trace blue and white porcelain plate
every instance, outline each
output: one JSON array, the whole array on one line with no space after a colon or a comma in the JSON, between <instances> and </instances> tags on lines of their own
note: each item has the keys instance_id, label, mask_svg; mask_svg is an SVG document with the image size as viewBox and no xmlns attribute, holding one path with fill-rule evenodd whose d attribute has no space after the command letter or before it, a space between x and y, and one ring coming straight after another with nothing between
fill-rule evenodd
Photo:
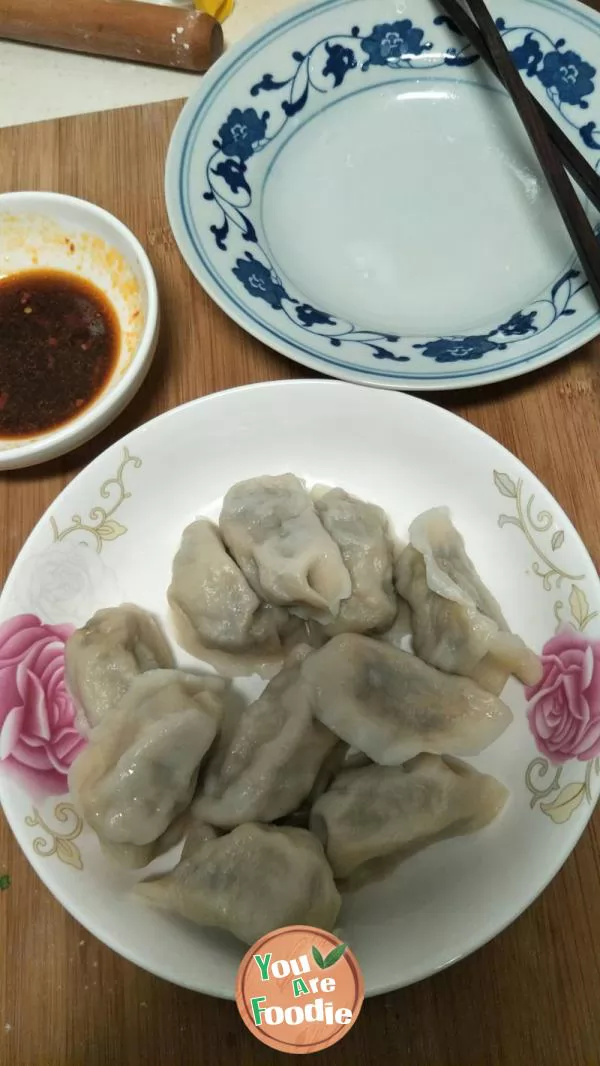
<instances>
[{"instance_id":1,"label":"blue and white porcelain plate","mask_svg":"<svg viewBox=\"0 0 600 1066\"><path fill-rule=\"evenodd\" d=\"M433 0L406 0L399 15L395 0L323 0L283 13L230 51L208 74L181 114L170 145L166 174L167 205L174 235L190 268L211 297L248 332L298 362L340 378L393 388L425 390L463 387L505 380L550 363L585 343L600 331L600 316L551 195L510 99ZM600 163L600 16L573 0L505 0L492 6L500 29L526 84L596 168ZM600 220L588 205L594 226Z\"/></svg>"}]
</instances>

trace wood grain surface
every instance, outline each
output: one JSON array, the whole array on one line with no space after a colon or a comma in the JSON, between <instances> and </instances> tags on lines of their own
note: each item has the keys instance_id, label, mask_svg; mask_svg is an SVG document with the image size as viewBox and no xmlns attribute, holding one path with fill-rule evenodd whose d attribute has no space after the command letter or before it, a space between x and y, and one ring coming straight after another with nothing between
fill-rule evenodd
<instances>
[{"instance_id":1,"label":"wood grain surface","mask_svg":"<svg viewBox=\"0 0 600 1066\"><path fill-rule=\"evenodd\" d=\"M179 104L167 103L0 131L0 190L53 189L91 199L121 217L145 244L157 273L163 316L161 340L153 370L136 400L106 432L72 455L42 467L0 476L0 579L4 579L25 537L52 499L75 474L109 444L145 420L192 397L252 381L302 376L303 371L244 334L206 297L183 264L169 230L163 200L163 157ZM600 815L596 815L570 859L542 897L501 936L452 968L414 987L367 1002L359 1021L342 1043L318 1056L323 1066L367 1066L599 1066L600 1062ZM0 814L0 875L11 874L11 888L0 892L0 1063L13 1066L189 1066L272 1064L286 1059L255 1041L240 1022L233 1005L184 991L144 973L106 948L70 918L37 879ZM501 386L429 397L481 427L513 451L542 479L570 515L597 562L600 558L600 505L597 466L600 449L600 342L550 368Z\"/></svg>"}]
</instances>

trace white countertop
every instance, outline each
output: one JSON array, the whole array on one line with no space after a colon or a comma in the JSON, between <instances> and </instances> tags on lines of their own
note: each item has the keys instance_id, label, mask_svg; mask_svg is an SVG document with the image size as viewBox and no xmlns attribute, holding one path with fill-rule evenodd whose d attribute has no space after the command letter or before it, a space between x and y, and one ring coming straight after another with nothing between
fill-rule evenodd
<instances>
[{"instance_id":1,"label":"white countertop","mask_svg":"<svg viewBox=\"0 0 600 1066\"><path fill-rule=\"evenodd\" d=\"M82 113L175 98L190 95L198 84L199 76L155 68L0 41L0 127ZM237 0L234 11L224 24L226 45L233 44L261 22L285 8L293 6L295 0Z\"/></svg>"}]
</instances>

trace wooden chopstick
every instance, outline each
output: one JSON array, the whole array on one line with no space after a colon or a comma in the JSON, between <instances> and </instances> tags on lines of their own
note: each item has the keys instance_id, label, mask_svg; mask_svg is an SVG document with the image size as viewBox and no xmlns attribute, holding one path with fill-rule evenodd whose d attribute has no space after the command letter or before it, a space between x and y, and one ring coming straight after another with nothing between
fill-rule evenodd
<instances>
[{"instance_id":1,"label":"wooden chopstick","mask_svg":"<svg viewBox=\"0 0 600 1066\"><path fill-rule=\"evenodd\" d=\"M561 154L564 163L575 180L599 212L600 210L600 177L585 157L575 146L568 136L523 84L525 91L529 93L538 113L543 120L548 133ZM447 13L462 35L467 39L496 76L503 81L485 41L476 24L468 13L462 6L460 0L439 0Z\"/></svg>"},{"instance_id":2,"label":"wooden chopstick","mask_svg":"<svg viewBox=\"0 0 600 1066\"><path fill-rule=\"evenodd\" d=\"M591 289L600 306L600 249L591 225L562 164L561 158L548 133L532 97L525 87L490 13L483 0L467 0L500 76L513 101L528 134L541 166L577 252Z\"/></svg>"}]
</instances>

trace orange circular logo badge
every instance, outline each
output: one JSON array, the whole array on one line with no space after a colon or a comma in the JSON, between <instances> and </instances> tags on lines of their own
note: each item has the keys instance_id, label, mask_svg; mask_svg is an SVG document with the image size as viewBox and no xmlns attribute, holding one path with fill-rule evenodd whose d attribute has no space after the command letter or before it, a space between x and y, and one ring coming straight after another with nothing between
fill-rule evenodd
<instances>
[{"instance_id":1,"label":"orange circular logo badge","mask_svg":"<svg viewBox=\"0 0 600 1066\"><path fill-rule=\"evenodd\" d=\"M310 1053L322 1050L342 1039L356 1021L364 1000L364 982L357 962L349 947L332 934L309 926L291 926L274 931L261 938L246 954L237 973L236 1002L243 1021L253 1034L264 1043L280 1051L296 1054Z\"/></svg>"}]
</instances>

